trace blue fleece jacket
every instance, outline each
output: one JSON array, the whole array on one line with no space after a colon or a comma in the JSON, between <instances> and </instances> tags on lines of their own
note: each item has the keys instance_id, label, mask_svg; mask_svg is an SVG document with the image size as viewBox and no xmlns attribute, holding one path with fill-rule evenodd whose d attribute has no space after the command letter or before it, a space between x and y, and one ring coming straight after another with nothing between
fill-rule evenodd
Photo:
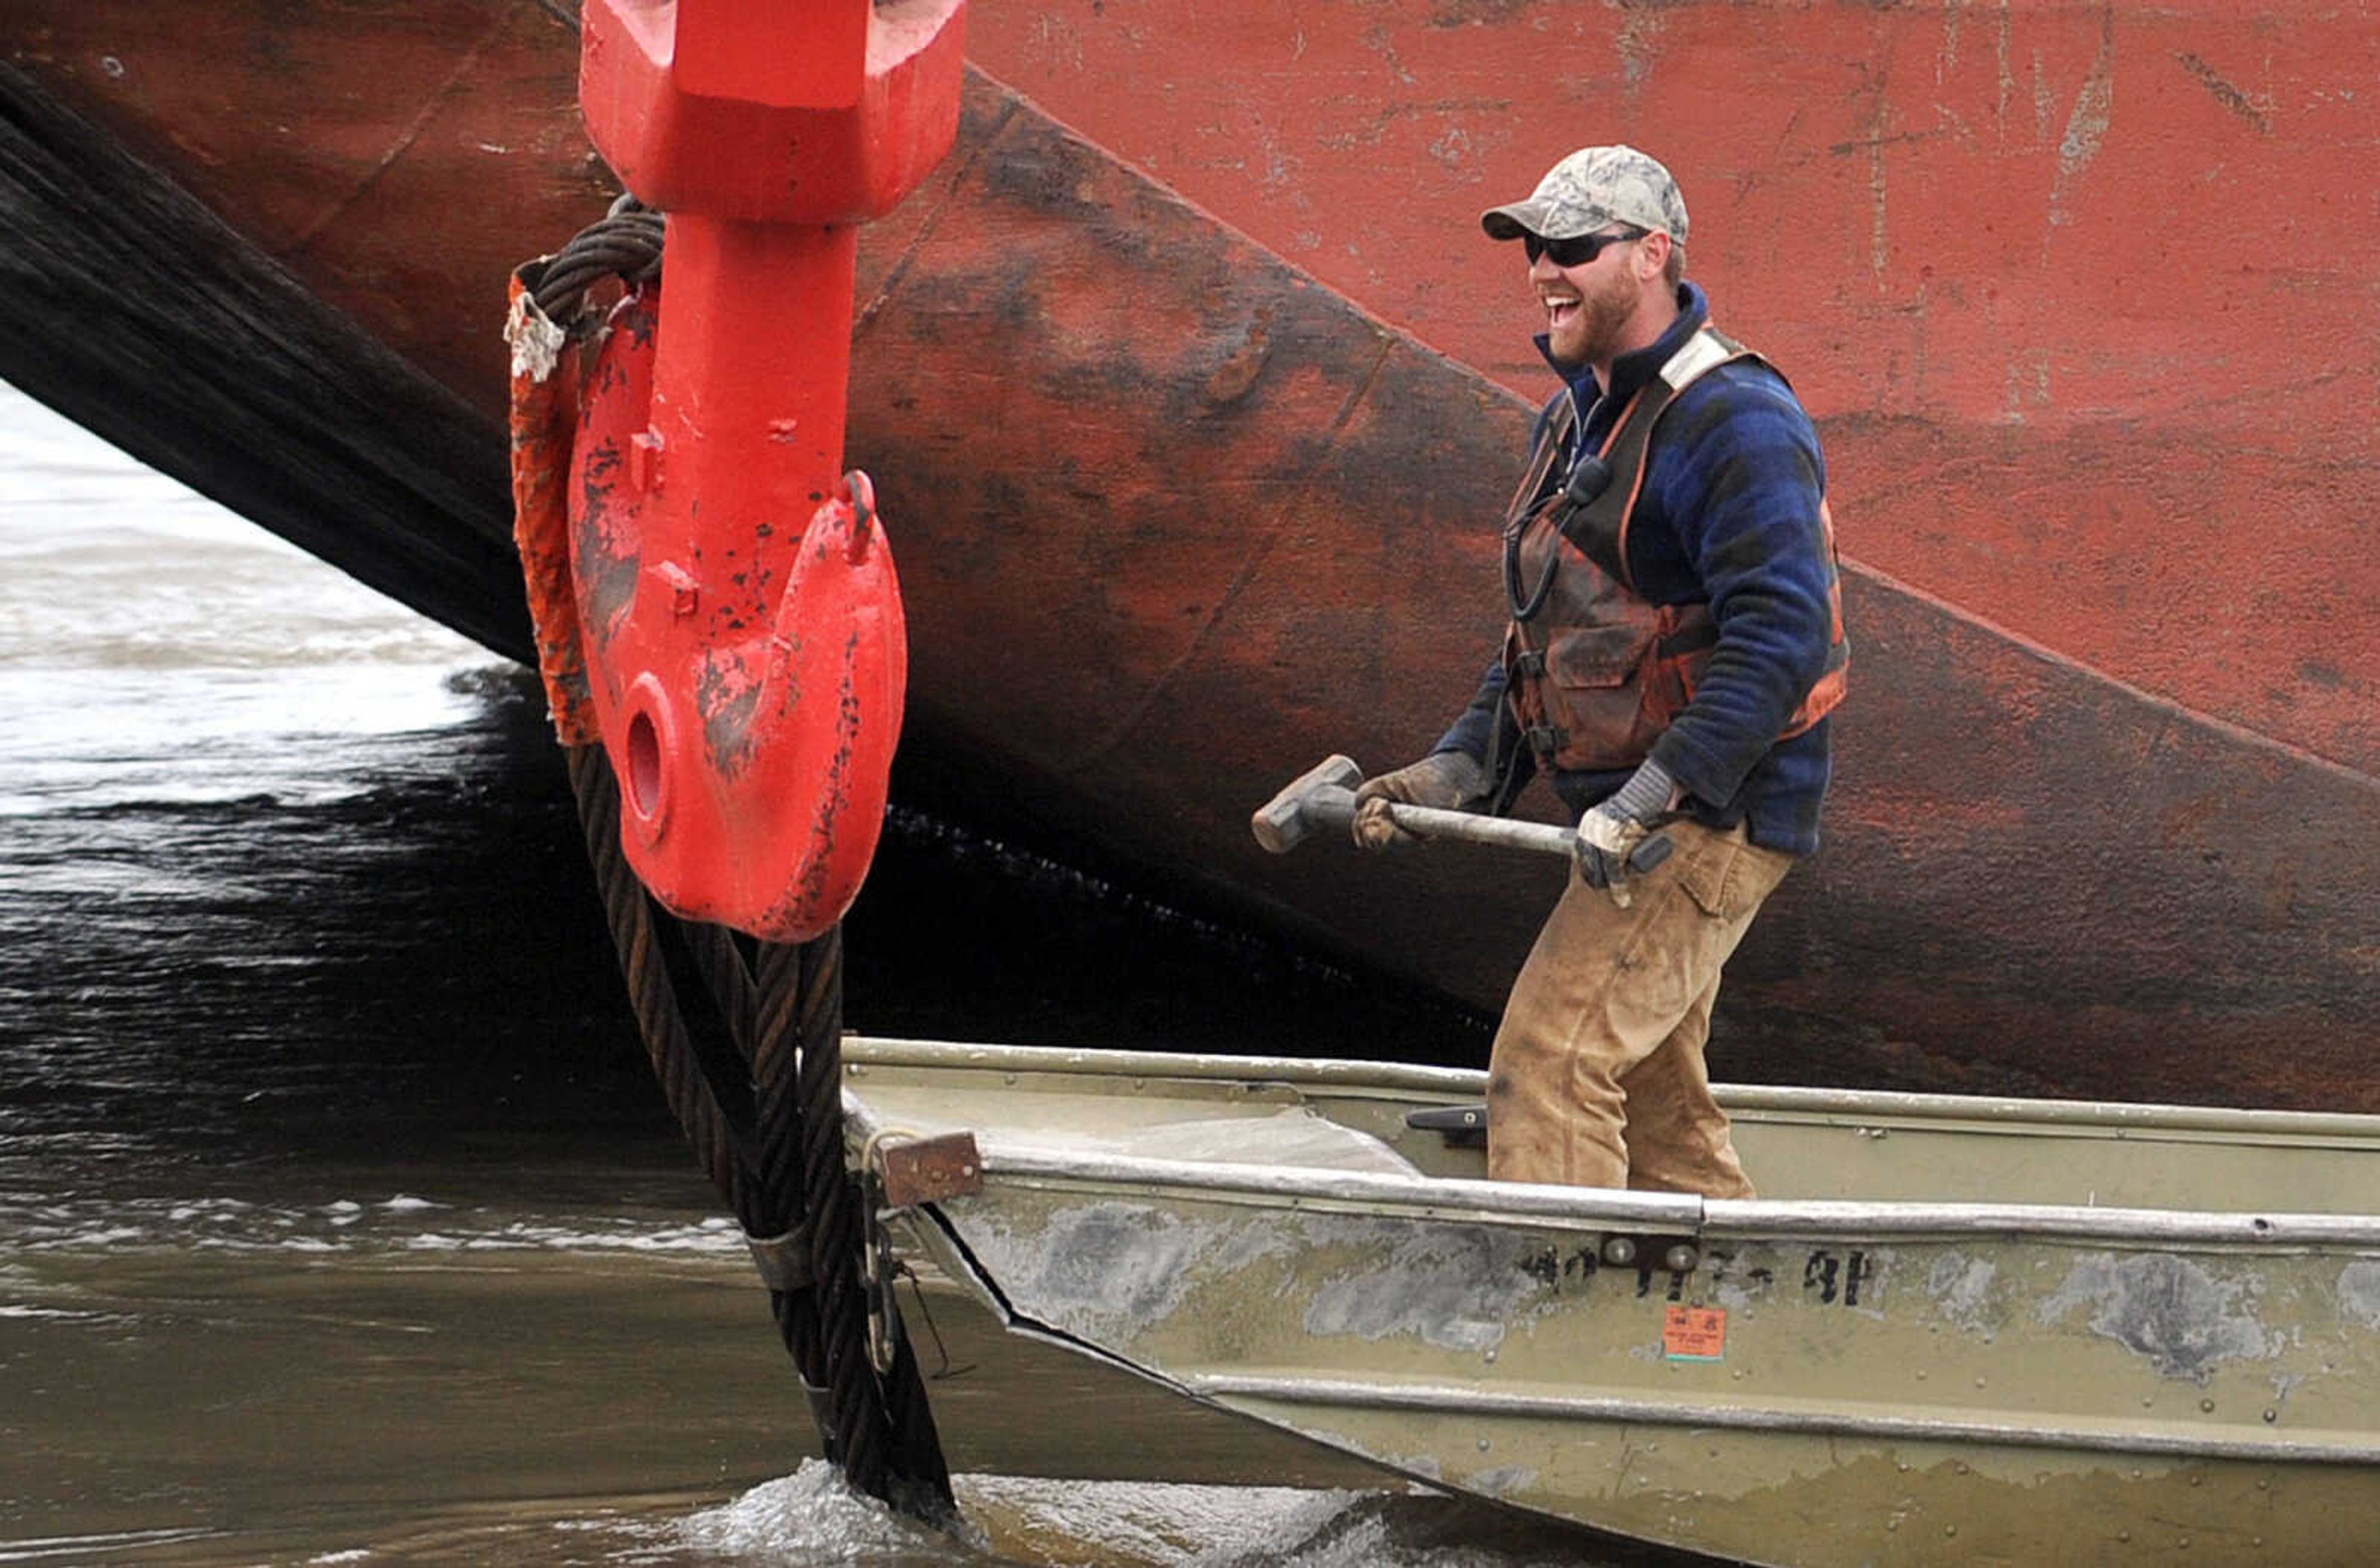
<instances>
[{"instance_id":1,"label":"blue fleece jacket","mask_svg":"<svg viewBox=\"0 0 2380 1568\"><path fill-rule=\"evenodd\" d=\"M1628 533L1629 565L1640 592L1656 603L1709 602L1718 638L1692 702L1657 743L1651 756L1686 788L1690 814L1722 829L1746 820L1752 842L1802 856L1815 851L1830 765L1829 721L1781 743L1776 737L1825 669L1831 634L1828 551L1819 512L1826 473L1815 430L1782 377L1760 364L1737 360L1694 381L1662 416ZM1708 317L1707 298L1692 283L1680 286L1681 317L1656 345L1615 360L1608 392L1583 368L1538 417L1539 433L1560 396L1575 397L1580 415L1549 484L1559 484L1575 450L1597 448L1633 395ZM1513 731L1500 663L1492 663L1475 699L1436 747L1485 760L1515 753L1524 780L1536 763ZM1625 783L1630 772L1563 772L1551 783L1572 814L1580 814Z\"/></svg>"}]
</instances>

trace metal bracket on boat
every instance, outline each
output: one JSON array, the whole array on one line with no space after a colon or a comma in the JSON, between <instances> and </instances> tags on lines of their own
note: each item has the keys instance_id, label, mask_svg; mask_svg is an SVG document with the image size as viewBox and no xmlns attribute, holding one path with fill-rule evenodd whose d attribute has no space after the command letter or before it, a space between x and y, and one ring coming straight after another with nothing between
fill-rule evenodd
<instances>
[{"instance_id":1,"label":"metal bracket on boat","mask_svg":"<svg viewBox=\"0 0 2380 1568\"><path fill-rule=\"evenodd\" d=\"M1415 1130L1439 1132L1447 1148L1484 1148L1487 1140L1488 1113L1486 1104L1477 1104L1426 1108L1410 1112L1405 1115L1405 1125Z\"/></svg>"},{"instance_id":2,"label":"metal bracket on boat","mask_svg":"<svg viewBox=\"0 0 2380 1568\"><path fill-rule=\"evenodd\" d=\"M1598 1251L1602 1263L1614 1267L1658 1268L1679 1274L1692 1272L1700 1263L1699 1245L1691 1237L1652 1236L1614 1234L1604 1236Z\"/></svg>"},{"instance_id":3,"label":"metal bracket on boat","mask_svg":"<svg viewBox=\"0 0 2380 1568\"><path fill-rule=\"evenodd\" d=\"M972 1133L961 1131L931 1137L889 1141L870 1140L868 1153L880 1172L884 1208L894 1209L979 1193L984 1185L979 1155Z\"/></svg>"},{"instance_id":4,"label":"metal bracket on boat","mask_svg":"<svg viewBox=\"0 0 2380 1568\"><path fill-rule=\"evenodd\" d=\"M864 1229L861 1250L861 1287L865 1306L867 1354L869 1363L880 1375L891 1369L896 1340L897 1307L893 1288L900 1265L885 1219L886 1212L882 1179L873 1161L877 1139L870 1138L856 1176Z\"/></svg>"},{"instance_id":5,"label":"metal bracket on boat","mask_svg":"<svg viewBox=\"0 0 2380 1568\"><path fill-rule=\"evenodd\" d=\"M866 1230L862 1267L869 1358L880 1374L888 1372L903 1337L894 1285L905 1267L895 1252L886 1216L918 1205L979 1193L984 1185L980 1158L972 1133L963 1131L925 1137L889 1128L871 1133L859 1154L858 1173Z\"/></svg>"}]
</instances>

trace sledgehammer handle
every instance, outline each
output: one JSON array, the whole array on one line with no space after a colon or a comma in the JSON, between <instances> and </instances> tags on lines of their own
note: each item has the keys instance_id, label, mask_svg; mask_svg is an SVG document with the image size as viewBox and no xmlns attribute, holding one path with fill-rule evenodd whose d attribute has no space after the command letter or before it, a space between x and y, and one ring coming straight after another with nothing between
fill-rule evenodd
<instances>
[{"instance_id":1,"label":"sledgehammer handle","mask_svg":"<svg viewBox=\"0 0 2380 1568\"><path fill-rule=\"evenodd\" d=\"M1354 760L1342 754L1330 757L1293 781L1251 816L1251 829L1258 844L1272 854L1286 854L1318 829L1344 833L1357 812L1354 786L1365 777ZM1567 857L1573 854L1574 836L1571 829L1395 802L1386 807L1392 820L1402 830L1422 838L1460 840ZM1668 834L1657 833L1642 840L1628 857L1629 869L1647 872L1667 859L1675 847ZM1624 906L1628 901L1623 880L1610 884L1615 902Z\"/></svg>"},{"instance_id":2,"label":"sledgehammer handle","mask_svg":"<svg viewBox=\"0 0 2380 1568\"><path fill-rule=\"evenodd\" d=\"M1407 831L1427 838L1452 838L1567 857L1575 854L1575 835L1572 830L1543 824L1396 803L1390 804L1390 818ZM1658 833L1643 840L1628 857L1628 868L1638 874L1648 872L1670 857L1675 847L1668 834ZM1623 908L1629 904L1623 885L1614 882L1613 898Z\"/></svg>"},{"instance_id":3,"label":"sledgehammer handle","mask_svg":"<svg viewBox=\"0 0 2380 1568\"><path fill-rule=\"evenodd\" d=\"M1457 839L1569 858L1572 853L1572 831L1547 824L1393 802L1387 808L1391 820L1406 831L1427 839ZM1348 817L1353 818L1353 797L1350 792Z\"/></svg>"},{"instance_id":4,"label":"sledgehammer handle","mask_svg":"<svg viewBox=\"0 0 2380 1568\"><path fill-rule=\"evenodd\" d=\"M1387 808L1391 820L1406 831L1427 839L1455 839L1566 857L1572 854L1572 832L1557 826L1392 802ZM1309 819L1318 825L1344 830L1352 823L1355 809L1354 791L1325 785L1309 797Z\"/></svg>"}]
</instances>

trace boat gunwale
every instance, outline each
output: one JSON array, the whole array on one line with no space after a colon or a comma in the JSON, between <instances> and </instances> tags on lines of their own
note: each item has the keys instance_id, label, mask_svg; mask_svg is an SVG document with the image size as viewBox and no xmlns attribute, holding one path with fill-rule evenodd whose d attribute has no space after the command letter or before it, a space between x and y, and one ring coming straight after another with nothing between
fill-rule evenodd
<instances>
[{"instance_id":1,"label":"boat gunwale","mask_svg":"<svg viewBox=\"0 0 2380 1568\"><path fill-rule=\"evenodd\" d=\"M1549 1223L1747 1241L1768 1238L1920 1241L1989 1238L2107 1245L2211 1246L2250 1250L2380 1249L2380 1215L1888 1199L1718 1199L1692 1195L1329 1170L1316 1167L1160 1159L1111 1151L1065 1150L978 1127L978 1150L987 1178L1191 1191L1227 1200L1405 1212L1415 1218L1524 1228ZM852 1038L843 1042L848 1076L880 1067L1269 1083L1350 1091L1447 1093L1484 1088L1484 1075L1465 1070L1354 1062ZM1767 1089L1759 1097L1768 1104L1832 1111L1855 1126L1887 1115L2016 1119L2044 1108L2067 1112L2066 1122L2130 1132L2151 1126L2186 1131L2277 1132L2302 1138L2321 1127L2380 1139L2380 1116L2138 1106L1854 1091ZM851 1087L862 1124L876 1136L898 1133Z\"/></svg>"},{"instance_id":2,"label":"boat gunwale","mask_svg":"<svg viewBox=\"0 0 2380 1568\"><path fill-rule=\"evenodd\" d=\"M2028 1129L2233 1135L2275 1141L2349 1140L2380 1145L2380 1114L1986 1096L1767 1085L1719 1084L1713 1090L1730 1112L1762 1121L1795 1121L1857 1125L1884 1121L2025 1124ZM1485 1071L1334 1058L1294 1058L947 1041L854 1035L842 1041L847 1067L911 1067L1147 1078L1261 1082L1384 1096L1401 1091L1477 1099L1486 1093Z\"/></svg>"},{"instance_id":3,"label":"boat gunwale","mask_svg":"<svg viewBox=\"0 0 2380 1568\"><path fill-rule=\"evenodd\" d=\"M2380 1465L2380 1443L2346 1441L2327 1445L2295 1437L2203 1437L2179 1432L2143 1432L2136 1427L2025 1426L1947 1417L1864 1416L1832 1410L1788 1408L1780 1404L1648 1400L1620 1396L1532 1394L1451 1385L1228 1373L1194 1375L1180 1380L1194 1396L1209 1400L1260 1399L1293 1404L1373 1408L1714 1429L2047 1448L2182 1458L2354 1465Z\"/></svg>"},{"instance_id":4,"label":"boat gunwale","mask_svg":"<svg viewBox=\"0 0 2380 1568\"><path fill-rule=\"evenodd\" d=\"M2081 1206L1817 1199L1708 1199L1696 1195L1623 1191L1450 1177L1403 1176L1286 1166L1166 1160L1103 1152L1084 1153L1025 1145L978 1133L979 1163L987 1179L1193 1192L1213 1199L1397 1213L1414 1219L1526 1228L1551 1223L1737 1240L1832 1238L1913 1242L1985 1237L2014 1241L2212 1246L2265 1251L2339 1248L2380 1250L2380 1215L2233 1212ZM894 1135L868 1116L869 1131Z\"/></svg>"}]
</instances>

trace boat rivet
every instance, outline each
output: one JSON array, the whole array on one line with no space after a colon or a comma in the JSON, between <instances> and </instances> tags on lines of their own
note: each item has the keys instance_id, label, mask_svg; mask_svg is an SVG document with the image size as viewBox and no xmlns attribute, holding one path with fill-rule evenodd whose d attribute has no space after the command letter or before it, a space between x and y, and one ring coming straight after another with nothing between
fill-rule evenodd
<instances>
[{"instance_id":1,"label":"boat rivet","mask_svg":"<svg viewBox=\"0 0 2380 1568\"><path fill-rule=\"evenodd\" d=\"M2119 1542L2128 1543L2131 1539L2130 1531L2127 1529L2119 1531L2118 1538Z\"/></svg>"},{"instance_id":2,"label":"boat rivet","mask_svg":"<svg viewBox=\"0 0 2380 1568\"><path fill-rule=\"evenodd\" d=\"M2278 1412L2274 1408L2267 1408L2263 1413L2263 1419L2267 1423L2273 1423L2277 1421Z\"/></svg>"},{"instance_id":3,"label":"boat rivet","mask_svg":"<svg viewBox=\"0 0 2380 1568\"><path fill-rule=\"evenodd\" d=\"M2191 1545L2189 1538L2180 1538L2177 1542L2178 1549L2186 1549Z\"/></svg>"},{"instance_id":4,"label":"boat rivet","mask_svg":"<svg viewBox=\"0 0 2380 1568\"><path fill-rule=\"evenodd\" d=\"M2153 1404L2153 1398L2149 1397L2143 1397L2141 1402L2143 1409L2152 1408Z\"/></svg>"},{"instance_id":5,"label":"boat rivet","mask_svg":"<svg viewBox=\"0 0 2380 1568\"><path fill-rule=\"evenodd\" d=\"M1926 1380L1928 1375L1925 1369L1920 1367L1915 1374L1916 1380L1922 1381Z\"/></svg>"},{"instance_id":6,"label":"boat rivet","mask_svg":"<svg viewBox=\"0 0 2380 1568\"><path fill-rule=\"evenodd\" d=\"M1898 1462L1898 1470L1901 1473L1908 1473L1912 1466L1908 1461Z\"/></svg>"},{"instance_id":7,"label":"boat rivet","mask_svg":"<svg viewBox=\"0 0 2380 1568\"><path fill-rule=\"evenodd\" d=\"M2131 1471L2131 1478L2137 1480L2143 1477L2143 1472L2141 1468L2136 1466Z\"/></svg>"},{"instance_id":8,"label":"boat rivet","mask_svg":"<svg viewBox=\"0 0 2380 1568\"><path fill-rule=\"evenodd\" d=\"M1969 1466L1965 1463L1961 1462L1956 1465L1956 1473L1961 1476L1970 1474Z\"/></svg>"},{"instance_id":9,"label":"boat rivet","mask_svg":"<svg viewBox=\"0 0 2380 1568\"><path fill-rule=\"evenodd\" d=\"M1494 1363L1498 1357L1498 1353L1496 1349L1490 1348L1484 1352L1484 1359L1489 1363Z\"/></svg>"},{"instance_id":10,"label":"boat rivet","mask_svg":"<svg viewBox=\"0 0 2380 1568\"><path fill-rule=\"evenodd\" d=\"M1014 1085L1017 1082L1016 1075L1013 1072L1003 1073L1003 1083L1007 1085Z\"/></svg>"},{"instance_id":11,"label":"boat rivet","mask_svg":"<svg viewBox=\"0 0 2380 1568\"><path fill-rule=\"evenodd\" d=\"M2258 1490L2269 1490L2270 1483L2268 1478L2261 1477L2255 1482Z\"/></svg>"},{"instance_id":12,"label":"boat rivet","mask_svg":"<svg viewBox=\"0 0 2380 1568\"><path fill-rule=\"evenodd\" d=\"M2195 1488L2203 1485L2203 1477L2193 1474L2190 1479L2191 1486Z\"/></svg>"},{"instance_id":13,"label":"boat rivet","mask_svg":"<svg viewBox=\"0 0 2380 1568\"><path fill-rule=\"evenodd\" d=\"M1944 1529L1944 1534L1946 1538L1956 1537L1958 1527L1954 1525L1945 1525Z\"/></svg>"},{"instance_id":14,"label":"boat rivet","mask_svg":"<svg viewBox=\"0 0 2380 1568\"><path fill-rule=\"evenodd\" d=\"M1885 1528L1888 1533L1897 1531L1899 1520L1888 1520L1885 1525Z\"/></svg>"},{"instance_id":15,"label":"boat rivet","mask_svg":"<svg viewBox=\"0 0 2380 1568\"><path fill-rule=\"evenodd\" d=\"M1974 1380L1974 1386L1978 1389L1984 1389L1986 1385L1986 1379L1980 1376Z\"/></svg>"},{"instance_id":16,"label":"boat rivet","mask_svg":"<svg viewBox=\"0 0 2380 1568\"><path fill-rule=\"evenodd\" d=\"M2260 1536L2252 1537L2252 1546L2258 1548L2264 1547L2265 1542L2264 1538Z\"/></svg>"},{"instance_id":17,"label":"boat rivet","mask_svg":"<svg viewBox=\"0 0 2380 1568\"><path fill-rule=\"evenodd\" d=\"M1483 1453L1488 1452L1490 1447L1489 1440L1484 1439L1478 1440L1477 1447L1479 1451Z\"/></svg>"}]
</instances>

